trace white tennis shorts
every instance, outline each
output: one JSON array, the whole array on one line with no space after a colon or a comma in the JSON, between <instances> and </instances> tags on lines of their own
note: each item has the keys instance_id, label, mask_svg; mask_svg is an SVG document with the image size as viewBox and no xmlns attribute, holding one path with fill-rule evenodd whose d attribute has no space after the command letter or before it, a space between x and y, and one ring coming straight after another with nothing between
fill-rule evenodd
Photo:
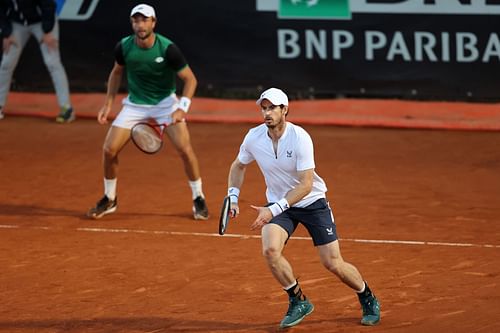
<instances>
[{"instance_id":1,"label":"white tennis shorts","mask_svg":"<svg viewBox=\"0 0 500 333\"><path fill-rule=\"evenodd\" d=\"M137 123L152 120L156 121L159 124L171 124L172 120L171 114L178 109L178 100L176 94L172 94L155 105L141 105L133 103L130 101L128 96L123 99L122 105L123 105L121 110L111 125L122 128L130 129Z\"/></svg>"}]
</instances>

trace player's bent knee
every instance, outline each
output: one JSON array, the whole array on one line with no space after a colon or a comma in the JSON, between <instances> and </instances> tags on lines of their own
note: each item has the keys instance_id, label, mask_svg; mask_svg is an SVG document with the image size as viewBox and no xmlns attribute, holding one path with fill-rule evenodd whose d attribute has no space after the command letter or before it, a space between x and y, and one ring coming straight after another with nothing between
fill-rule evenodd
<instances>
[{"instance_id":1,"label":"player's bent knee","mask_svg":"<svg viewBox=\"0 0 500 333\"><path fill-rule=\"evenodd\" d=\"M262 253L265 258L269 261L273 261L278 259L281 255L281 251L278 248L274 247L270 246L272 247L267 247L263 249Z\"/></svg>"},{"instance_id":2,"label":"player's bent knee","mask_svg":"<svg viewBox=\"0 0 500 333\"><path fill-rule=\"evenodd\" d=\"M103 145L103 153L105 158L113 158L117 156L118 154L118 150L116 149L105 145L104 147Z\"/></svg>"}]
</instances>

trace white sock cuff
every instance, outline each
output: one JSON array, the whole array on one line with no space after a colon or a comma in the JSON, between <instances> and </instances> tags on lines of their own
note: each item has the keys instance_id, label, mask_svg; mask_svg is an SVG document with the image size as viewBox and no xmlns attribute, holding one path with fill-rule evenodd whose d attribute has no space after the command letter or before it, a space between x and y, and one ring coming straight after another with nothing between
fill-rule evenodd
<instances>
[{"instance_id":1,"label":"white sock cuff","mask_svg":"<svg viewBox=\"0 0 500 333\"><path fill-rule=\"evenodd\" d=\"M363 286L361 290L359 291L355 291L359 294L360 294L364 292L366 288L366 284L367 283L363 282Z\"/></svg>"},{"instance_id":2,"label":"white sock cuff","mask_svg":"<svg viewBox=\"0 0 500 333\"><path fill-rule=\"evenodd\" d=\"M105 194L109 199L114 200L116 197L116 189L117 179L108 179L104 178L104 186Z\"/></svg>"},{"instance_id":3,"label":"white sock cuff","mask_svg":"<svg viewBox=\"0 0 500 333\"><path fill-rule=\"evenodd\" d=\"M290 285L282 288L285 290L288 290L298 284L298 283L299 282L295 281Z\"/></svg>"},{"instance_id":4,"label":"white sock cuff","mask_svg":"<svg viewBox=\"0 0 500 333\"><path fill-rule=\"evenodd\" d=\"M192 191L192 198L195 199L199 196L205 197L204 196L202 189L202 181L200 177L199 179L198 179L194 181L188 181L190 187Z\"/></svg>"}]
</instances>

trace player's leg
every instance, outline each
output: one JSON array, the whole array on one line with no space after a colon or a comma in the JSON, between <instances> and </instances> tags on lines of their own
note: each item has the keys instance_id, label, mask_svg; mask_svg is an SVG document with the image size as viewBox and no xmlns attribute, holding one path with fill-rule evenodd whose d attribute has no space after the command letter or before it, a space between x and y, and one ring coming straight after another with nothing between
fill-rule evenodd
<instances>
[{"instance_id":1,"label":"player's leg","mask_svg":"<svg viewBox=\"0 0 500 333\"><path fill-rule=\"evenodd\" d=\"M341 255L334 217L331 209L326 199L321 199L300 210L296 217L304 224L312 238L314 244L318 250L321 262L329 271L333 273L344 283L357 292L363 311L363 315L361 323L365 325L374 325L378 323L380 319L380 314L379 303L355 266L349 263L344 261Z\"/></svg>"},{"instance_id":2,"label":"player's leg","mask_svg":"<svg viewBox=\"0 0 500 333\"><path fill-rule=\"evenodd\" d=\"M340 253L339 244L338 239L325 245L317 246L321 262L328 270L336 275L340 280L351 288L357 291L362 290L365 282L356 267L349 263L344 261Z\"/></svg>"},{"instance_id":3,"label":"player's leg","mask_svg":"<svg viewBox=\"0 0 500 333\"><path fill-rule=\"evenodd\" d=\"M288 238L288 232L279 225L272 223L264 225L262 229L262 252L267 264L276 280L280 283L283 288L293 285L296 281L293 271L291 266L282 253L285 243Z\"/></svg>"},{"instance_id":4,"label":"player's leg","mask_svg":"<svg viewBox=\"0 0 500 333\"><path fill-rule=\"evenodd\" d=\"M103 147L103 161L104 175L105 179L116 179L118 171L118 156L121 151L130 140L130 129L113 126L111 126L107 134ZM117 193L107 193L113 196Z\"/></svg>"},{"instance_id":5,"label":"player's leg","mask_svg":"<svg viewBox=\"0 0 500 333\"><path fill-rule=\"evenodd\" d=\"M30 37L30 33L28 28L18 23L12 23L12 36L15 40L16 44L11 45L7 53L3 52L0 68L0 110L5 106L12 79L12 76L20 58L22 51Z\"/></svg>"},{"instance_id":6,"label":"player's leg","mask_svg":"<svg viewBox=\"0 0 500 333\"><path fill-rule=\"evenodd\" d=\"M60 123L66 123L71 122L76 118L72 108L70 100L69 84L66 72L61 61L59 45L55 48L49 48L46 44L41 42L43 34L42 23L37 23L29 26L39 43L44 62L52 79L58 102L60 108L60 112L56 118L56 121ZM59 27L57 19L56 19L54 27L51 33L59 42Z\"/></svg>"},{"instance_id":7,"label":"player's leg","mask_svg":"<svg viewBox=\"0 0 500 333\"><path fill-rule=\"evenodd\" d=\"M186 122L180 122L166 127L166 132L169 138L179 154L184 164L184 169L187 176L190 181L194 181L200 179L200 173L198 161L191 144L190 137Z\"/></svg>"},{"instance_id":8,"label":"player's leg","mask_svg":"<svg viewBox=\"0 0 500 333\"><path fill-rule=\"evenodd\" d=\"M117 200L116 189L118 169L118 155L130 139L130 129L115 126L111 126L107 134L103 147L104 191L104 196L96 203L95 207L90 209L87 215L92 218L97 219L107 214L115 212L117 208Z\"/></svg>"},{"instance_id":9,"label":"player's leg","mask_svg":"<svg viewBox=\"0 0 500 333\"><path fill-rule=\"evenodd\" d=\"M317 247L322 264L331 272L335 274L341 281L347 285L357 293L363 312L361 323L364 325L376 325L380 320L380 306L377 299L368 286L355 266L343 260L340 252L339 241L336 240L327 244L318 246Z\"/></svg>"},{"instance_id":10,"label":"player's leg","mask_svg":"<svg viewBox=\"0 0 500 333\"><path fill-rule=\"evenodd\" d=\"M291 327L299 323L309 314L314 310L314 307L304 295L294 274L291 265L282 254L286 241L295 228L292 222L283 215L278 219L274 218L273 223L266 224L262 229L262 247L263 255L273 275L287 293L289 297L289 306L284 318L280 324L280 328Z\"/></svg>"},{"instance_id":11,"label":"player's leg","mask_svg":"<svg viewBox=\"0 0 500 333\"><path fill-rule=\"evenodd\" d=\"M368 286L355 266L349 263L344 261L341 255L334 217L331 209L326 199L322 198L304 208L296 209L297 213L293 216L302 222L311 236L319 254L321 262L329 271L333 273L343 282L355 291L356 291L363 310L363 316L361 322L364 325L374 325L378 323L380 319L380 311L378 301L372 293Z\"/></svg>"},{"instance_id":12,"label":"player's leg","mask_svg":"<svg viewBox=\"0 0 500 333\"><path fill-rule=\"evenodd\" d=\"M183 162L185 172L188 178L190 187L192 191L193 207L193 215L196 220L204 220L208 219L208 210L203 192L198 160L196 155L191 145L190 136L186 122L181 122L167 126L165 130L169 138L177 151Z\"/></svg>"}]
</instances>

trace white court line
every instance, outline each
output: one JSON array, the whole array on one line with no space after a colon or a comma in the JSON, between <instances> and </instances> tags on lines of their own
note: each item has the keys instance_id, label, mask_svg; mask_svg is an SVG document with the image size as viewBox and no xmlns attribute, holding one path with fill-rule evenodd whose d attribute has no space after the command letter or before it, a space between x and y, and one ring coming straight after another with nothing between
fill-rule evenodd
<instances>
[{"instance_id":1,"label":"white court line","mask_svg":"<svg viewBox=\"0 0 500 333\"><path fill-rule=\"evenodd\" d=\"M261 239L260 235L228 234L221 236L217 233L182 232L170 231L141 230L139 229L122 229L100 228L78 228L74 231L109 233L125 233L148 234L165 235L188 236L217 237L248 239ZM393 240L377 240L361 239L339 238L343 242L369 243L380 244L415 245L443 246L454 247L466 247L489 248L500 248L500 245L486 244L462 243L423 241ZM56 230L59 229L46 226L34 226L26 228L45 230ZM17 225L0 225L0 229L20 229L21 227ZM311 240L311 237L304 237L292 236L291 239L300 240Z\"/></svg>"}]
</instances>

